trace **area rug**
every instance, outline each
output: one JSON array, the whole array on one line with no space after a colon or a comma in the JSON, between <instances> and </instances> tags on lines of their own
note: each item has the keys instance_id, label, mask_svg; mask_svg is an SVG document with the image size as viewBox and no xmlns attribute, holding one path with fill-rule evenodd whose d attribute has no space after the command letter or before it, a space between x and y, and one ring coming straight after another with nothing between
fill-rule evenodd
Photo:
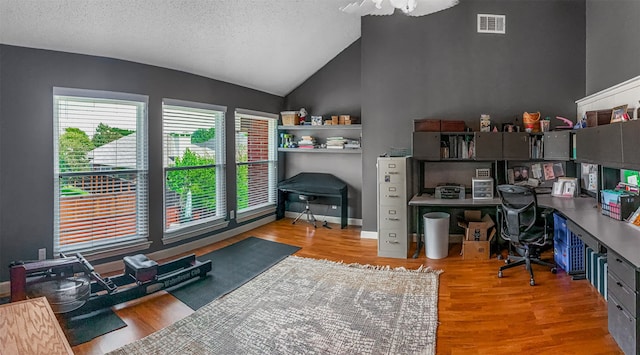
<instances>
[{"instance_id":1,"label":"area rug","mask_svg":"<svg viewBox=\"0 0 640 355\"><path fill-rule=\"evenodd\" d=\"M212 302L185 318L166 328L116 350L111 354L318 354L322 353L343 354L435 354L439 271L422 268L415 270L396 269L353 264L349 265L327 261L290 256L236 290Z\"/></svg>"},{"instance_id":2,"label":"area rug","mask_svg":"<svg viewBox=\"0 0 640 355\"><path fill-rule=\"evenodd\" d=\"M250 237L233 244L198 257L199 261L212 260L212 270L207 277L169 291L173 295L191 308L196 310L217 298L232 291L300 249L300 247L293 246L254 237Z\"/></svg>"}]
</instances>

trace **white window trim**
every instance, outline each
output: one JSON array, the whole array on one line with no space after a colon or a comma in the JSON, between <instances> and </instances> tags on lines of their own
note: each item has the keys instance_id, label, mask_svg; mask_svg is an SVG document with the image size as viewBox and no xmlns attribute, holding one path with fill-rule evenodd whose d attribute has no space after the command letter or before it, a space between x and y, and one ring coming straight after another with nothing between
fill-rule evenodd
<instances>
[{"instance_id":1,"label":"white window trim","mask_svg":"<svg viewBox=\"0 0 640 355\"><path fill-rule=\"evenodd\" d=\"M223 148L222 161L220 162L216 161L215 167L222 177L217 182L217 189L222 189L220 182L224 187L224 194L216 194L219 195L224 195L224 202L222 203L225 212L220 216L208 218L200 221L200 223L189 224L175 228L171 230L166 230L166 202L164 196L166 189L166 168L163 162L163 236L162 241L164 245L175 243L183 240L192 238L226 228L230 222L226 219L227 213L226 214L228 200L226 177L226 156L227 150L225 129L226 131L226 120L227 106L167 98L163 98L162 105L178 106L222 112L223 121L221 127L223 133L221 139L215 143ZM162 149L165 149L163 140Z\"/></svg>"},{"instance_id":2,"label":"white window trim","mask_svg":"<svg viewBox=\"0 0 640 355\"><path fill-rule=\"evenodd\" d=\"M275 202L252 207L236 214L236 221L240 223L273 213L274 215L276 213L277 205L277 178L276 176L275 197ZM253 110L238 108L236 108L234 118L235 121L235 116L239 115L251 118L262 119L272 119L276 120L276 129L277 127L277 121L280 115L271 113ZM276 137L276 145L274 154L275 162L275 173L276 175L278 170L277 137ZM240 165L244 165L246 163L240 163L234 161L236 168ZM270 162L269 160L260 162ZM253 163L261 163L259 162L250 162Z\"/></svg>"},{"instance_id":3,"label":"white window trim","mask_svg":"<svg viewBox=\"0 0 640 355\"><path fill-rule=\"evenodd\" d=\"M82 247L83 243L63 251L69 253L81 252L93 259L121 255L135 251L146 250L151 244L149 237L149 226L148 161L148 115L149 97L146 95L100 90L59 87L53 86L52 91L52 97L54 105L54 132L58 135L59 119L55 104L55 96L67 96L84 98L129 101L143 104L141 122L136 122L136 126L141 125L136 130L136 141L141 147L144 156L142 160L136 162L138 168L127 172L133 172L144 175L145 184L142 189L147 191L144 203L144 211L140 211L141 206L137 205L138 212L146 215L146 226L144 226L145 234L113 242L106 246L92 247ZM59 207L60 200L58 180L59 173L59 166L54 166L54 207L54 222L55 235L59 234L60 222L55 209ZM60 242L58 238L53 238L55 252L61 251ZM53 150L55 163L58 155L58 144L54 144ZM58 142L59 137L55 136L54 143Z\"/></svg>"}]
</instances>

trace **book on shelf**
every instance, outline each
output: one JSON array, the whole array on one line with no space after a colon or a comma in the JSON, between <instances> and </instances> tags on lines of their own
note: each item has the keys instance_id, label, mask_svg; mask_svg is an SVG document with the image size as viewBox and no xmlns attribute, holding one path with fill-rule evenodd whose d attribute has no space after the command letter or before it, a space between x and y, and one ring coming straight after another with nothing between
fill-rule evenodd
<instances>
[{"instance_id":1,"label":"book on shelf","mask_svg":"<svg viewBox=\"0 0 640 355\"><path fill-rule=\"evenodd\" d=\"M636 228L640 229L640 206L629 218L627 221L630 225L635 227Z\"/></svg>"},{"instance_id":2,"label":"book on shelf","mask_svg":"<svg viewBox=\"0 0 640 355\"><path fill-rule=\"evenodd\" d=\"M314 149L315 147L315 145L299 145L298 148L303 149Z\"/></svg>"},{"instance_id":3,"label":"book on shelf","mask_svg":"<svg viewBox=\"0 0 640 355\"><path fill-rule=\"evenodd\" d=\"M344 149L344 146L342 145L327 145L327 149Z\"/></svg>"}]
</instances>

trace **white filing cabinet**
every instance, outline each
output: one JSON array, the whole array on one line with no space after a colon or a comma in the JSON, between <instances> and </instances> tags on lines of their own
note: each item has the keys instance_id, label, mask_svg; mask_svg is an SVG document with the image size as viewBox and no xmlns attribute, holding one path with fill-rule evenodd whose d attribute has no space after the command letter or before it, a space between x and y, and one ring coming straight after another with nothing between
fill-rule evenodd
<instances>
[{"instance_id":1,"label":"white filing cabinet","mask_svg":"<svg viewBox=\"0 0 640 355\"><path fill-rule=\"evenodd\" d=\"M408 202L411 197L409 187L411 161L409 157L379 157L377 163L378 178L377 191L378 243L378 256L384 257L407 258L408 251L410 243L409 234Z\"/></svg>"}]
</instances>

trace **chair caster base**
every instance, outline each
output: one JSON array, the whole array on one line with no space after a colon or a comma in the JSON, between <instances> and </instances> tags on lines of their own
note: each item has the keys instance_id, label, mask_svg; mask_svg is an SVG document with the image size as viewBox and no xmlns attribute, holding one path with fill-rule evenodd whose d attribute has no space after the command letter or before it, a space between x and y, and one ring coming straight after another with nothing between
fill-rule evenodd
<instances>
[{"instance_id":1,"label":"chair caster base","mask_svg":"<svg viewBox=\"0 0 640 355\"><path fill-rule=\"evenodd\" d=\"M504 272L500 271L498 273L498 278L502 278L503 277L503 273Z\"/></svg>"},{"instance_id":2,"label":"chair caster base","mask_svg":"<svg viewBox=\"0 0 640 355\"><path fill-rule=\"evenodd\" d=\"M530 279L530 286L535 286L535 282L534 279Z\"/></svg>"},{"instance_id":3,"label":"chair caster base","mask_svg":"<svg viewBox=\"0 0 640 355\"><path fill-rule=\"evenodd\" d=\"M557 268L553 267L552 269L551 267L551 273L553 274L557 274Z\"/></svg>"}]
</instances>

